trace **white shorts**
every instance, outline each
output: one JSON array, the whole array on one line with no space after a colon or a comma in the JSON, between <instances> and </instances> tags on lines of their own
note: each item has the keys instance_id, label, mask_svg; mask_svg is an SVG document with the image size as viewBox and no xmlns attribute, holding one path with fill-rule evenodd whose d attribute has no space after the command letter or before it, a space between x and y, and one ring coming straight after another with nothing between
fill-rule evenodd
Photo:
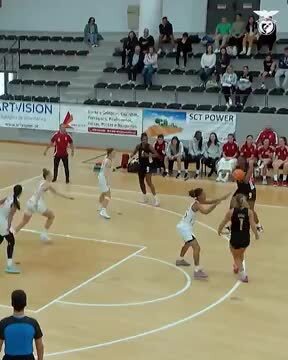
<instances>
[{"instance_id":1,"label":"white shorts","mask_svg":"<svg viewBox=\"0 0 288 360\"><path fill-rule=\"evenodd\" d=\"M8 220L5 218L0 217L0 236L4 237L5 236L9 234L8 225Z\"/></svg>"},{"instance_id":2,"label":"white shorts","mask_svg":"<svg viewBox=\"0 0 288 360\"><path fill-rule=\"evenodd\" d=\"M29 199L26 204L26 208L25 212L28 214L33 215L31 214L37 213L42 214L47 211L47 207L43 200L41 199L40 198L38 202L36 202L32 199Z\"/></svg>"},{"instance_id":3,"label":"white shorts","mask_svg":"<svg viewBox=\"0 0 288 360\"><path fill-rule=\"evenodd\" d=\"M178 232L182 238L184 242L188 242L197 238L195 236L193 233L193 229L191 225L183 223L178 223L176 227Z\"/></svg>"},{"instance_id":4,"label":"white shorts","mask_svg":"<svg viewBox=\"0 0 288 360\"><path fill-rule=\"evenodd\" d=\"M237 164L237 159L233 159L227 160L225 158L221 158L217 164L218 171L226 171L233 172Z\"/></svg>"},{"instance_id":5,"label":"white shorts","mask_svg":"<svg viewBox=\"0 0 288 360\"><path fill-rule=\"evenodd\" d=\"M106 193L110 191L110 186L109 188L106 182L106 179L104 175L99 175L98 177L100 192L102 193Z\"/></svg>"}]
</instances>

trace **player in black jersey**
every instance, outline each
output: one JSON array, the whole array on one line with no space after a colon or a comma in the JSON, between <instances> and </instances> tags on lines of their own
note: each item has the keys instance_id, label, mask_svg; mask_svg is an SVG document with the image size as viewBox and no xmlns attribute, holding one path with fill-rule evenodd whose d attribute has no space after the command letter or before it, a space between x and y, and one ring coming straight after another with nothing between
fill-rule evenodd
<instances>
[{"instance_id":1,"label":"player in black jersey","mask_svg":"<svg viewBox=\"0 0 288 360\"><path fill-rule=\"evenodd\" d=\"M240 272L240 278L242 282L248 282L248 277L246 273L243 265L245 249L249 246L250 242L250 226L254 233L257 240L259 237L256 225L255 223L253 211L250 209L245 195L241 194L237 194L234 198L234 207L231 209L229 211L219 226L218 230L218 234L221 235L222 231L226 224L230 221L231 226L230 248L234 261L234 273Z\"/></svg>"},{"instance_id":2,"label":"player in black jersey","mask_svg":"<svg viewBox=\"0 0 288 360\"><path fill-rule=\"evenodd\" d=\"M158 158L158 154L152 146L148 142L148 137L146 133L142 133L141 138L141 143L137 145L132 155L133 158L138 152L139 167L138 172L139 184L144 197L143 202L148 203L147 193L146 189L145 180L154 197L154 206L159 206L160 204L156 194L155 188L152 182L152 176L153 158Z\"/></svg>"},{"instance_id":3,"label":"player in black jersey","mask_svg":"<svg viewBox=\"0 0 288 360\"><path fill-rule=\"evenodd\" d=\"M233 205L234 197L238 194L243 194L246 198L250 208L253 212L256 225L258 231L261 232L263 231L263 227L260 223L255 207L256 197L257 199L256 187L253 176L254 170L254 161L250 160L247 164L247 160L243 157L239 157L237 165L237 168L243 170L245 173L245 177L243 181L237 181L237 189L232 198L230 208L232 208L235 206Z\"/></svg>"}]
</instances>

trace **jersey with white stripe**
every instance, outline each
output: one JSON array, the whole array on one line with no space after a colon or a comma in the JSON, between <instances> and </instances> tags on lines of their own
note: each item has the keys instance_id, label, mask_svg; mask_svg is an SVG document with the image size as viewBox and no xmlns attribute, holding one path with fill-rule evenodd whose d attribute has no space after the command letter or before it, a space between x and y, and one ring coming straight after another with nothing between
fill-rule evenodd
<instances>
[{"instance_id":1,"label":"jersey with white stripe","mask_svg":"<svg viewBox=\"0 0 288 360\"><path fill-rule=\"evenodd\" d=\"M14 197L15 196L11 195L7 197L5 201L0 207L0 214L1 218L3 218L7 219L10 213L11 208L14 201Z\"/></svg>"},{"instance_id":2,"label":"jersey with white stripe","mask_svg":"<svg viewBox=\"0 0 288 360\"><path fill-rule=\"evenodd\" d=\"M186 224L193 225L195 223L196 219L196 212L192 210L193 205L197 202L196 201L195 199L194 201L190 206L185 213L185 214L182 218L181 222Z\"/></svg>"}]
</instances>

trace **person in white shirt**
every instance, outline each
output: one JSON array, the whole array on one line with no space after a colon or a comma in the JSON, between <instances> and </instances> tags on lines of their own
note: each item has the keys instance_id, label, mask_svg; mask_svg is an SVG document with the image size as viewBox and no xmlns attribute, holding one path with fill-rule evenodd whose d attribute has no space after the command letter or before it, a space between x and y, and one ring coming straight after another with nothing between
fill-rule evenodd
<instances>
[{"instance_id":1,"label":"person in white shirt","mask_svg":"<svg viewBox=\"0 0 288 360\"><path fill-rule=\"evenodd\" d=\"M207 44L206 52L202 55L201 62L201 69L199 73L200 78L202 82L201 85L205 85L208 80L210 77L215 71L216 61L216 54L214 54L212 45L210 43L208 46Z\"/></svg>"},{"instance_id":2,"label":"person in white shirt","mask_svg":"<svg viewBox=\"0 0 288 360\"><path fill-rule=\"evenodd\" d=\"M155 51L154 47L150 47L148 52L149 53L145 54L144 61L144 68L143 72L144 84L147 86L151 86L152 84L152 80L153 74L157 71L158 65L158 56L156 52Z\"/></svg>"},{"instance_id":3,"label":"person in white shirt","mask_svg":"<svg viewBox=\"0 0 288 360\"><path fill-rule=\"evenodd\" d=\"M100 216L106 219L110 219L110 217L107 213L107 208L108 204L111 199L111 185L112 165L112 161L115 156L115 152L113 148L108 148L107 153L102 163L100 171L98 176L100 192L101 192L99 198L99 203L101 208L100 212Z\"/></svg>"},{"instance_id":4,"label":"person in white shirt","mask_svg":"<svg viewBox=\"0 0 288 360\"><path fill-rule=\"evenodd\" d=\"M173 172L173 167L175 160L177 163L177 168L178 172L177 173L176 178L179 178L181 174L181 161L184 160L184 147L183 143L179 140L177 136L174 136L171 140L171 141L168 145L167 149L167 153L164 161L165 167L165 172L163 175L165 176ZM187 171L188 173L188 168Z\"/></svg>"},{"instance_id":5,"label":"person in white shirt","mask_svg":"<svg viewBox=\"0 0 288 360\"><path fill-rule=\"evenodd\" d=\"M234 94L237 82L237 76L233 69L234 68L230 65L229 65L226 70L221 79L222 91L224 95L226 102L227 107L233 105L232 96Z\"/></svg>"}]
</instances>

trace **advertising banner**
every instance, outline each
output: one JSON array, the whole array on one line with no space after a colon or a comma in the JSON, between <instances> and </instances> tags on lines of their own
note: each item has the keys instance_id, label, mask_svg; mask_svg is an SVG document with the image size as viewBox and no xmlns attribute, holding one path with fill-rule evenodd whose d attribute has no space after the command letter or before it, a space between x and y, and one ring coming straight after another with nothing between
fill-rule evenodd
<instances>
[{"instance_id":1,"label":"advertising banner","mask_svg":"<svg viewBox=\"0 0 288 360\"><path fill-rule=\"evenodd\" d=\"M60 111L60 120L66 125L69 130L76 132L114 135L133 136L140 136L142 129L142 110L134 108L111 107L72 105L62 104Z\"/></svg>"},{"instance_id":2,"label":"advertising banner","mask_svg":"<svg viewBox=\"0 0 288 360\"><path fill-rule=\"evenodd\" d=\"M11 128L39 130L57 130L59 126L59 104L46 103L28 102L6 101L0 101L0 127L7 127Z\"/></svg>"},{"instance_id":3,"label":"advertising banner","mask_svg":"<svg viewBox=\"0 0 288 360\"><path fill-rule=\"evenodd\" d=\"M210 132L215 132L221 142L224 142L228 133L234 133L236 129L236 114L230 113L207 112L187 111L175 111L151 109L145 109L143 112L143 131L147 133L149 137L156 137L160 134L164 134L165 138L170 139L174 136L178 136L180 140L190 140L193 138L195 131L199 130L202 131L204 139L208 139Z\"/></svg>"}]
</instances>

